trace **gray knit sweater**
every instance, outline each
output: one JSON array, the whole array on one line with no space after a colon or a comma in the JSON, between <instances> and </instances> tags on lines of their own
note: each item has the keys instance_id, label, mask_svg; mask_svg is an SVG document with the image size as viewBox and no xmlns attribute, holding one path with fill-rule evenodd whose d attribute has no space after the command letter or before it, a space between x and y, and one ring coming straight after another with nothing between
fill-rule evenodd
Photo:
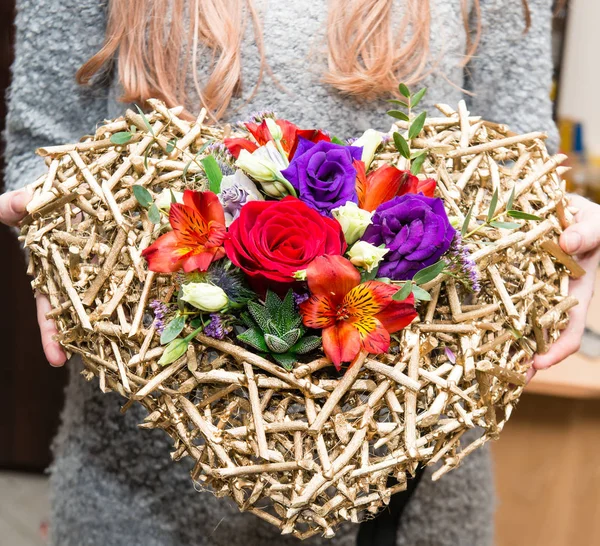
<instances>
[{"instance_id":1,"label":"gray knit sweater","mask_svg":"<svg viewBox=\"0 0 600 546\"><path fill-rule=\"evenodd\" d=\"M162 431L144 431L135 426L144 418L141 408L131 408L124 416L118 411L123 400L114 394L101 394L96 381L87 384L80 376L81 362L69 362L72 371L61 428L54 445L55 461L52 467L52 509L51 532L53 546L190 546L211 545L242 546L283 545L297 543L296 539L278 536L277 530L255 517L241 513L227 501L195 491L189 478L190 462L171 463L169 441ZM16 55L9 98L6 186L11 190L32 181L44 169L41 160L34 155L35 148L72 141L93 131L97 121L122 114L124 106L117 102L118 86L110 76L91 88L80 89L73 80L76 69L102 45L106 21L106 0L18 0ZM556 130L552 122L549 95L551 80L551 0L529 0L532 22L531 30L525 35L521 0L481 0L483 35L477 55L465 71L459 64L465 49L465 36L460 9L461 0L432 0L431 50L435 64L426 82L429 90L423 105L431 111L433 103L440 101L455 105L462 97L461 86L473 92L468 98L471 111L486 118L510 124L515 131L546 130L550 135L550 144L556 144ZM355 136L368 127L388 129L384 102L361 102L344 97L320 83L318 55L327 5L326 0L262 0L259 4L264 17L267 59L281 86L275 86L268 77L249 105L244 97L233 102L230 118L243 118L257 109L271 109L305 127L323 127L342 137ZM468 457L462 466L435 483L430 480L431 472L427 471L401 521L398 544L404 546L486 546L493 543L493 490L489 450L482 449ZM254 82L258 70L256 48L249 37L245 46L244 82ZM328 544L350 546L354 542L357 526L347 525ZM328 543L314 538L309 544Z\"/></svg>"}]
</instances>

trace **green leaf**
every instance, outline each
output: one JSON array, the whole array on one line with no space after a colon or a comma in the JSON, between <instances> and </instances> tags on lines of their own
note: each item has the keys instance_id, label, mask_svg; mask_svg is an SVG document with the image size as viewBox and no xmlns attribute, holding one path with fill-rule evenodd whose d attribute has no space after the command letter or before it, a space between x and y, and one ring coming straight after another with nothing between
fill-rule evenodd
<instances>
[{"instance_id":1,"label":"green leaf","mask_svg":"<svg viewBox=\"0 0 600 546\"><path fill-rule=\"evenodd\" d=\"M430 301L431 300L431 296L430 295L427 291L416 285L412 285L412 292L416 300L426 301Z\"/></svg>"},{"instance_id":2,"label":"green leaf","mask_svg":"<svg viewBox=\"0 0 600 546\"><path fill-rule=\"evenodd\" d=\"M237 336L237 339L251 346L260 351L267 353L270 351L265 341L264 336L261 331L257 328L251 328L242 333Z\"/></svg>"},{"instance_id":3,"label":"green leaf","mask_svg":"<svg viewBox=\"0 0 600 546\"><path fill-rule=\"evenodd\" d=\"M474 207L474 203L469 209L466 216L465 217L461 230L461 236L463 236L464 237L468 230L472 214Z\"/></svg>"},{"instance_id":4,"label":"green leaf","mask_svg":"<svg viewBox=\"0 0 600 546\"><path fill-rule=\"evenodd\" d=\"M134 196L140 205L145 208L149 208L153 204L153 200L151 195L149 191L144 187L140 185L133 185L132 189Z\"/></svg>"},{"instance_id":5,"label":"green leaf","mask_svg":"<svg viewBox=\"0 0 600 546\"><path fill-rule=\"evenodd\" d=\"M363 271L361 274L361 282L366 282L372 280L374 280L377 276L378 271L378 267L374 268L369 272L370 271Z\"/></svg>"},{"instance_id":6,"label":"green leaf","mask_svg":"<svg viewBox=\"0 0 600 546\"><path fill-rule=\"evenodd\" d=\"M398 132L394 132L393 137L394 143L399 153L404 157L408 159L410 158L410 151L409 146L405 138Z\"/></svg>"},{"instance_id":7,"label":"green leaf","mask_svg":"<svg viewBox=\"0 0 600 546\"><path fill-rule=\"evenodd\" d=\"M162 333L160 339L160 343L164 345L169 343L179 336L185 326L185 316L177 316L168 323Z\"/></svg>"},{"instance_id":8,"label":"green leaf","mask_svg":"<svg viewBox=\"0 0 600 546\"><path fill-rule=\"evenodd\" d=\"M160 224L161 220L161 214L158 208L155 203L152 203L152 204L148 210L148 217L150 221L154 224Z\"/></svg>"},{"instance_id":9,"label":"green leaf","mask_svg":"<svg viewBox=\"0 0 600 546\"><path fill-rule=\"evenodd\" d=\"M344 141L335 136L332 136L331 138L331 142L342 146L346 146L347 144L348 143Z\"/></svg>"},{"instance_id":10,"label":"green leaf","mask_svg":"<svg viewBox=\"0 0 600 546\"><path fill-rule=\"evenodd\" d=\"M445 261L439 259L439 261L429 266L422 269L415 274L412 281L418 285L425 284L434 279L443 272L447 265Z\"/></svg>"},{"instance_id":11,"label":"green leaf","mask_svg":"<svg viewBox=\"0 0 600 546\"><path fill-rule=\"evenodd\" d=\"M269 323L270 319L268 311L265 307L255 302L248 302L248 309L252 317L257 323L260 329L264 332L268 332L270 328L269 327Z\"/></svg>"},{"instance_id":12,"label":"green leaf","mask_svg":"<svg viewBox=\"0 0 600 546\"><path fill-rule=\"evenodd\" d=\"M411 293L412 289L412 284L410 281L406 281L408 282L405 282L401 289L396 292L392 297L393 300L398 301L403 301L407 298L408 298Z\"/></svg>"},{"instance_id":13,"label":"green leaf","mask_svg":"<svg viewBox=\"0 0 600 546\"><path fill-rule=\"evenodd\" d=\"M426 86L414 94L411 98L411 107L414 108L417 106L422 99L425 94L427 90Z\"/></svg>"},{"instance_id":14,"label":"green leaf","mask_svg":"<svg viewBox=\"0 0 600 546\"><path fill-rule=\"evenodd\" d=\"M408 135L409 139L415 138L419 135L423 128L426 118L427 114L426 112L422 112L413 120L409 129Z\"/></svg>"},{"instance_id":15,"label":"green leaf","mask_svg":"<svg viewBox=\"0 0 600 546\"><path fill-rule=\"evenodd\" d=\"M130 131L123 131L122 132L118 132L111 135L110 140L113 144L120 145L124 145L132 139L133 135Z\"/></svg>"},{"instance_id":16,"label":"green leaf","mask_svg":"<svg viewBox=\"0 0 600 546\"><path fill-rule=\"evenodd\" d=\"M176 147L177 143L177 138L173 137L175 138L170 139L167 144L166 147L166 153L170 154Z\"/></svg>"},{"instance_id":17,"label":"green leaf","mask_svg":"<svg viewBox=\"0 0 600 546\"><path fill-rule=\"evenodd\" d=\"M266 333L264 336L264 340L270 352L279 354L287 352L290 348L292 344L287 343L279 337L271 334Z\"/></svg>"},{"instance_id":18,"label":"green leaf","mask_svg":"<svg viewBox=\"0 0 600 546\"><path fill-rule=\"evenodd\" d=\"M387 102L388 102L395 105L400 106L407 108L409 107L408 103L404 101L396 99L388 99Z\"/></svg>"},{"instance_id":19,"label":"green leaf","mask_svg":"<svg viewBox=\"0 0 600 546\"><path fill-rule=\"evenodd\" d=\"M513 204L515 196L515 186L513 186L511 193L507 202L506 209L508 210L512 210L513 208Z\"/></svg>"},{"instance_id":20,"label":"green leaf","mask_svg":"<svg viewBox=\"0 0 600 546\"><path fill-rule=\"evenodd\" d=\"M282 304L282 301L276 293L268 289L265 299L265 304L270 314L275 315L278 313Z\"/></svg>"},{"instance_id":21,"label":"green leaf","mask_svg":"<svg viewBox=\"0 0 600 546\"><path fill-rule=\"evenodd\" d=\"M408 98L410 98L410 92L408 88L404 83L400 83L399 86L399 92L404 96Z\"/></svg>"},{"instance_id":22,"label":"green leaf","mask_svg":"<svg viewBox=\"0 0 600 546\"><path fill-rule=\"evenodd\" d=\"M286 294L276 314L274 315L281 324L285 331L287 331L295 327L299 314L296 310L294 303L293 291L291 288Z\"/></svg>"},{"instance_id":23,"label":"green leaf","mask_svg":"<svg viewBox=\"0 0 600 546\"><path fill-rule=\"evenodd\" d=\"M418 156L411 162L411 166L410 170L413 175L417 176L420 172L422 168L422 166L427 156L428 155L424 152Z\"/></svg>"},{"instance_id":24,"label":"green leaf","mask_svg":"<svg viewBox=\"0 0 600 546\"><path fill-rule=\"evenodd\" d=\"M490 223L494 215L497 205L498 199L498 189L496 189L493 194L488 211L487 216L487 222Z\"/></svg>"},{"instance_id":25,"label":"green leaf","mask_svg":"<svg viewBox=\"0 0 600 546\"><path fill-rule=\"evenodd\" d=\"M300 339L290 350L290 352L300 354L305 354L317 349L321 346L322 341L320 336L307 336Z\"/></svg>"},{"instance_id":26,"label":"green leaf","mask_svg":"<svg viewBox=\"0 0 600 546\"><path fill-rule=\"evenodd\" d=\"M210 155L202 159L201 162L204 168L207 177L209 181L209 190L216 194L220 193L221 183L223 176L220 168L214 156Z\"/></svg>"},{"instance_id":27,"label":"green leaf","mask_svg":"<svg viewBox=\"0 0 600 546\"><path fill-rule=\"evenodd\" d=\"M516 229L521 227L521 224L510 222L493 221L489 223L492 227L504 229Z\"/></svg>"},{"instance_id":28,"label":"green leaf","mask_svg":"<svg viewBox=\"0 0 600 546\"><path fill-rule=\"evenodd\" d=\"M199 317L197 317L190 321L190 327L194 329L196 329L202 326L203 326L203 322L201 318Z\"/></svg>"},{"instance_id":29,"label":"green leaf","mask_svg":"<svg viewBox=\"0 0 600 546\"><path fill-rule=\"evenodd\" d=\"M174 339L166 348L157 364L163 365L163 366L174 362L180 358L186 353L189 342L185 339Z\"/></svg>"},{"instance_id":30,"label":"green leaf","mask_svg":"<svg viewBox=\"0 0 600 546\"><path fill-rule=\"evenodd\" d=\"M148 119L140 107L136 104L135 106L138 112L142 118L147 129L149 133L153 136L155 136L153 129Z\"/></svg>"},{"instance_id":31,"label":"green leaf","mask_svg":"<svg viewBox=\"0 0 600 546\"><path fill-rule=\"evenodd\" d=\"M281 338L284 342L290 345L290 347L297 343L303 334L303 330L299 328L294 328L285 333Z\"/></svg>"},{"instance_id":32,"label":"green leaf","mask_svg":"<svg viewBox=\"0 0 600 546\"><path fill-rule=\"evenodd\" d=\"M174 194L172 189L168 190L170 191L171 204L177 203L177 200L175 194Z\"/></svg>"},{"instance_id":33,"label":"green leaf","mask_svg":"<svg viewBox=\"0 0 600 546\"><path fill-rule=\"evenodd\" d=\"M296 355L289 353L285 353L283 354L272 354L273 358L282 366L287 370L290 371L293 369L294 365L297 361Z\"/></svg>"},{"instance_id":34,"label":"green leaf","mask_svg":"<svg viewBox=\"0 0 600 546\"><path fill-rule=\"evenodd\" d=\"M387 113L391 117L405 121L409 121L409 119L408 115L403 112L399 110L391 110L387 111Z\"/></svg>"},{"instance_id":35,"label":"green leaf","mask_svg":"<svg viewBox=\"0 0 600 546\"><path fill-rule=\"evenodd\" d=\"M508 216L512 217L513 218L525 220L540 221L542 220L542 218L538 216L520 211L512 210L508 210L507 212Z\"/></svg>"},{"instance_id":36,"label":"green leaf","mask_svg":"<svg viewBox=\"0 0 600 546\"><path fill-rule=\"evenodd\" d=\"M258 327L256 323L253 319L250 314L246 312L242 312L240 315L240 318L243 324L247 326L250 329L258 329Z\"/></svg>"}]
</instances>

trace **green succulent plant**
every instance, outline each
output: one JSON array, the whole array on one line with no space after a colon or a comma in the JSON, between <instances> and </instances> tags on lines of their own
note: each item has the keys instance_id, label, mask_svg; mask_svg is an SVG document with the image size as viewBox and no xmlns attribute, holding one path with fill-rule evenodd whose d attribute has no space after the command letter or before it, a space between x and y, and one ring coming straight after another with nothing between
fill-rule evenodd
<instances>
[{"instance_id":1,"label":"green succulent plant","mask_svg":"<svg viewBox=\"0 0 600 546\"><path fill-rule=\"evenodd\" d=\"M305 354L318 348L321 344L321 337L312 335L307 337L301 317L295 308L292 289L290 290L282 301L273 291L268 291L264 303L248 302L248 312L242 313L241 318L248 329L236 337L241 341L251 346L264 354L268 354L287 370L291 370L298 359L298 355Z\"/></svg>"}]
</instances>

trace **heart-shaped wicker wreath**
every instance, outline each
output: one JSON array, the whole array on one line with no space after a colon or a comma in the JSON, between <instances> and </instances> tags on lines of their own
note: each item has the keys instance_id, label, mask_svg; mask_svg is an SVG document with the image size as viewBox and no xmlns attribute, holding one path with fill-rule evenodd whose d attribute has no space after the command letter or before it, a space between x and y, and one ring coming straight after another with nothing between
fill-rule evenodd
<instances>
[{"instance_id":1,"label":"heart-shaped wicker wreath","mask_svg":"<svg viewBox=\"0 0 600 546\"><path fill-rule=\"evenodd\" d=\"M142 428L161 428L174 439L173 460L190 455L196 463L191 477L220 496L231 496L241 508L302 539L318 533L333 537L335 525L344 520L356 521L386 505L394 492L402 490L417 466L442 462L433 479L458 466L465 456L500 434L523 390L527 368L534 352L544 352L568 322L567 311L577 303L568 293L569 276L581 275L581 269L557 244L557 236L570 223L559 166L565 156L548 156L543 133L516 135L505 126L470 116L462 102L457 111L440 104L441 117L429 118L411 147L428 150L423 172L437 180L437 195L443 198L448 213L462 225L472 206L469 230L480 228L467 243L480 274L481 292L470 300L452 278L442 275L425 285L433 297L419 306L419 319L402 332L389 354L375 358L361 353L345 374L337 373L321 355L288 371L229 340L221 341L199 334L183 357L163 368L157 362L163 352L148 309L149 300L170 298L170 277L149 272L140 253L157 238L158 231L132 193L132 185L143 185L155 196L164 189L201 188L204 169L197 160L208 141L220 142L232 130L203 125L203 114L192 124L178 117L182 109L167 109L160 101L149 101L153 109L145 118L129 110L124 117L107 122L79 143L38 150L46 159L49 171L38 180L21 236L30 253L34 288L49 295L63 348L84 358L86 378L98 377L100 389L117 391L127 399L126 408L137 401L149 410ZM494 190L498 190L497 212L505 209L514 187L514 208L542 217L511 231L483 225ZM402 159L390 142L375 160L401 165ZM115 146L110 137L133 126L138 128L128 144ZM468 446L460 441L462 434L477 426L483 434ZM389 487L388 476L398 479Z\"/></svg>"}]
</instances>

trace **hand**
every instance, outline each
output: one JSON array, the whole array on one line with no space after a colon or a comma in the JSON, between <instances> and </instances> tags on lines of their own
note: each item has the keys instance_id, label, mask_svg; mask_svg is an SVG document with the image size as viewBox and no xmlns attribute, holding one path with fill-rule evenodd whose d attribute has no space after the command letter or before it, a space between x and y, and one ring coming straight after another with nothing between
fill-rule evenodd
<instances>
[{"instance_id":1,"label":"hand","mask_svg":"<svg viewBox=\"0 0 600 546\"><path fill-rule=\"evenodd\" d=\"M597 270L600 260L600 206L578 195L573 195L570 203L579 210L575 217L575 222L563 232L560 238L560 245L565 252L578 256L580 265L587 271L582 278L570 281L569 294L577 298L580 303L571 310L569 324L546 354L535 355L533 365L528 374L528 379L532 378L536 371L546 369L558 363L579 350L585 327L587 313L594 290Z\"/></svg>"},{"instance_id":2,"label":"hand","mask_svg":"<svg viewBox=\"0 0 600 546\"><path fill-rule=\"evenodd\" d=\"M51 310L51 305L47 297L41 294L36 294L37 316L44 352L49 363L53 366L62 366L66 360L66 356L59 343L53 338L58 332L54 321L46 318L46 314ZM31 188L27 187L20 190L6 193L0 196L0 223L10 226L16 226L27 214L26 207L30 200L32 195Z\"/></svg>"}]
</instances>

